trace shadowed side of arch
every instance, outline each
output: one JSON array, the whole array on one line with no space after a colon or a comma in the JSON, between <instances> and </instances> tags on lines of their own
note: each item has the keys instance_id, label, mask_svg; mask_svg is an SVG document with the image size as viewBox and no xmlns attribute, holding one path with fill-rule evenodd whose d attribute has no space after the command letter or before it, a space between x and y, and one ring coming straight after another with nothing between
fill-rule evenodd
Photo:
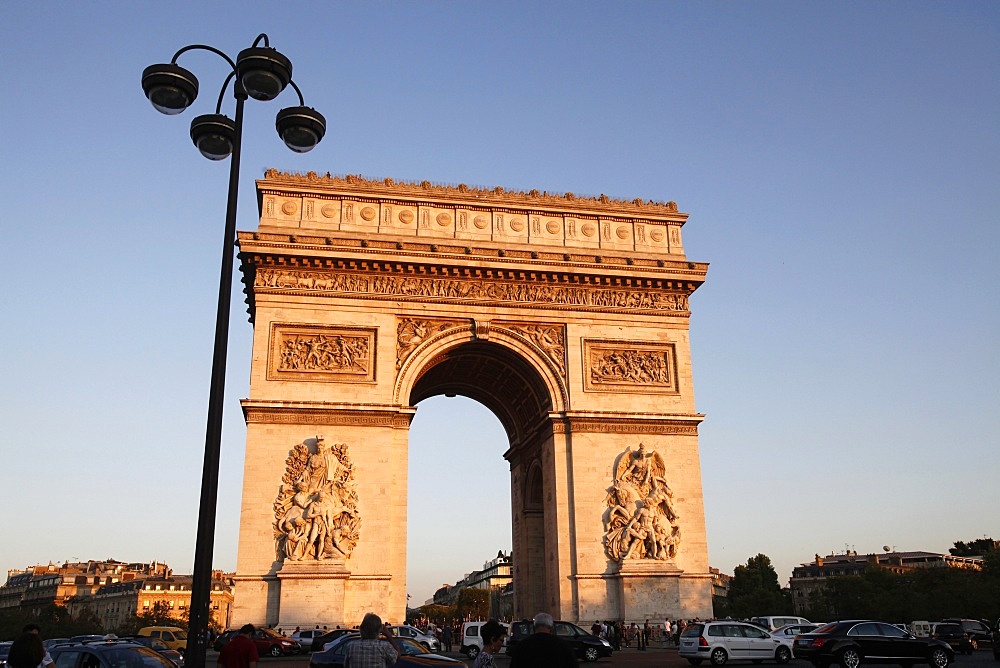
<instances>
[{"instance_id":1,"label":"shadowed side of arch","mask_svg":"<svg viewBox=\"0 0 1000 668\"><path fill-rule=\"evenodd\" d=\"M554 411L564 410L565 386L552 372L546 360L529 347L519 338L494 331L489 340L471 338L467 332L446 333L423 343L405 363L396 384L396 400L413 406L424 399L438 395L461 395L482 403L497 416L507 433L511 446L520 443Z\"/></svg>"}]
</instances>

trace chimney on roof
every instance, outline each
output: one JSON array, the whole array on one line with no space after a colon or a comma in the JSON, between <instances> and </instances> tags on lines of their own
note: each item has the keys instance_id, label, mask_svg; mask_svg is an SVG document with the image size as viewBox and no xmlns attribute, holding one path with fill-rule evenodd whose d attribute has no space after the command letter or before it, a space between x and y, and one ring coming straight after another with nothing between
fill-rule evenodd
<instances>
[{"instance_id":1,"label":"chimney on roof","mask_svg":"<svg viewBox=\"0 0 1000 668\"><path fill-rule=\"evenodd\" d=\"M816 565L821 568L824 564L824 559L818 554L819 553L815 554L815 559Z\"/></svg>"}]
</instances>

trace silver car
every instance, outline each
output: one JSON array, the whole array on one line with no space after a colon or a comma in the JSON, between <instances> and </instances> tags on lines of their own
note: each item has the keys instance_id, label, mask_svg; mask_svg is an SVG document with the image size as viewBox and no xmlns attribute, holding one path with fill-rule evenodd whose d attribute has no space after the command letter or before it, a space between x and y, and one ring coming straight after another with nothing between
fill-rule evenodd
<instances>
[{"instance_id":1,"label":"silver car","mask_svg":"<svg viewBox=\"0 0 1000 668\"><path fill-rule=\"evenodd\" d=\"M693 665L698 665L707 659L715 666L721 666L729 660L750 660L756 663L769 660L781 664L787 664L792 657L792 649L756 625L730 620L712 622L693 622L688 624L680 638L679 655Z\"/></svg>"},{"instance_id":2,"label":"silver car","mask_svg":"<svg viewBox=\"0 0 1000 668\"><path fill-rule=\"evenodd\" d=\"M424 633L414 627L407 625L397 625L391 627L393 635L403 637L410 638L427 646L433 652L439 651L441 647L440 642L434 635Z\"/></svg>"}]
</instances>

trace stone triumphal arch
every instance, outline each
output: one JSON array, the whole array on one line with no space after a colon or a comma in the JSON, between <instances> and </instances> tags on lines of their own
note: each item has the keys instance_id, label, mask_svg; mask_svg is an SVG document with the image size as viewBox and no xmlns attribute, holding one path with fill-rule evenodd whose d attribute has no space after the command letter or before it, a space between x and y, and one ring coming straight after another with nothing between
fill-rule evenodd
<instances>
[{"instance_id":1,"label":"stone triumphal arch","mask_svg":"<svg viewBox=\"0 0 1000 668\"><path fill-rule=\"evenodd\" d=\"M431 396L460 394L481 402L497 415L508 435L511 482L515 616L530 616L541 609L568 620L710 616L711 598L697 432L689 344L689 296L704 281L707 265L686 260L680 230L687 217L674 204L431 185L270 172L258 184L260 220L258 231L239 233L239 253L254 335L250 396L242 402L248 430L233 621L281 625L356 624L369 609L402 622L406 604L408 429L418 403Z\"/></svg>"}]
</instances>

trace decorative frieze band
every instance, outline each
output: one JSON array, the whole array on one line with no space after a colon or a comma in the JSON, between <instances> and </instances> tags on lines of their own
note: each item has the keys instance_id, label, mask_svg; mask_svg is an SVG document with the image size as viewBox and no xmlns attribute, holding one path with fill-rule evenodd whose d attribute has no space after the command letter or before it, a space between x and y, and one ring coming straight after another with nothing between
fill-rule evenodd
<instances>
[{"instance_id":1,"label":"decorative frieze band","mask_svg":"<svg viewBox=\"0 0 1000 668\"><path fill-rule=\"evenodd\" d=\"M613 340L596 340L584 339L583 344L584 366L586 376L584 385L585 391L655 394L678 394L676 353L674 344L668 343Z\"/></svg>"},{"instance_id":2,"label":"decorative frieze band","mask_svg":"<svg viewBox=\"0 0 1000 668\"><path fill-rule=\"evenodd\" d=\"M699 414L688 419L636 418L602 415L592 415L584 417L575 416L552 420L552 432L557 434L570 433L598 433L644 435L684 435L697 436L698 426L702 418Z\"/></svg>"},{"instance_id":3,"label":"decorative frieze band","mask_svg":"<svg viewBox=\"0 0 1000 668\"><path fill-rule=\"evenodd\" d=\"M471 303L500 306L514 303L527 306L556 306L562 309L583 310L583 309L674 312L685 316L688 311L688 296L682 293L651 289L589 287L547 284L539 282L473 278L436 278L416 276L372 275L338 272L323 272L260 268L254 274L254 288L259 291L275 290L283 292L300 291L365 295L423 301L428 299L456 303Z\"/></svg>"},{"instance_id":4,"label":"decorative frieze band","mask_svg":"<svg viewBox=\"0 0 1000 668\"><path fill-rule=\"evenodd\" d=\"M343 327L333 327L310 325L290 325L273 323L271 329L269 358L267 368L267 380L301 380L314 381L375 382L376 329L371 328Z\"/></svg>"}]
</instances>

